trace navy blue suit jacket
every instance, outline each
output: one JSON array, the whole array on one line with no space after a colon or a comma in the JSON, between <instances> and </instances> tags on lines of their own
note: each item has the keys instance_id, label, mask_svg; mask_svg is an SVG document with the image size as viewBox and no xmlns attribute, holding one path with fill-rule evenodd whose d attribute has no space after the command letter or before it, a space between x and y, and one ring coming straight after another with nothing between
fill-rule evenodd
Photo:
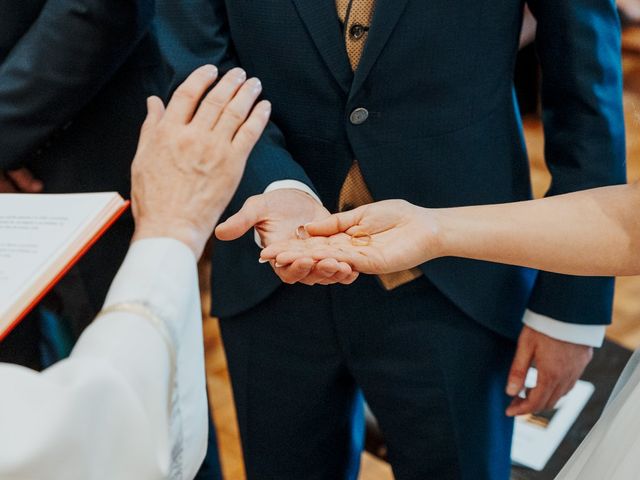
<instances>
[{"instance_id":1,"label":"navy blue suit jacket","mask_svg":"<svg viewBox=\"0 0 640 480\"><path fill-rule=\"evenodd\" d=\"M175 29L191 39L192 52L198 51L197 31L207 33L207 60L226 69L239 64L264 82L264 95L274 103L273 122L251 156L244 179L228 211L235 213L249 196L261 193L273 180L296 179L314 187L329 210L335 210L341 185L353 160L357 158L375 200L401 198L422 206L443 207L506 202L531 198L528 162L512 82L524 3L487 0L379 0L362 60L356 73L351 72L333 0L211 0L186 2L174 12ZM542 67L543 113L546 141L546 159L553 176L550 195L625 181L624 138L619 24L613 0L529 0L529 5L539 21L537 45ZM427 277L465 312L478 321L506 335L517 336L525 308L562 321L583 324L604 324L610 320L613 286L612 279L579 278L461 259L442 259L421 266ZM225 317L249 309L268 296L280 283L268 265L257 264L258 252L251 233L233 243L215 243L213 262L213 313ZM370 117L363 125L351 125L348 115L359 106L369 110ZM180 14L191 17L180 29Z\"/></svg>"}]
</instances>

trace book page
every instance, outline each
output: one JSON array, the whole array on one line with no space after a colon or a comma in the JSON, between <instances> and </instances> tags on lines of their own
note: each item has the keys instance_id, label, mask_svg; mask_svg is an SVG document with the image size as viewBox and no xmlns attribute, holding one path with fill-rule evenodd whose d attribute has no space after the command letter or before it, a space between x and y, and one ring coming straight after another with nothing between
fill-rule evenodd
<instances>
[{"instance_id":1,"label":"book page","mask_svg":"<svg viewBox=\"0 0 640 480\"><path fill-rule=\"evenodd\" d=\"M40 276L86 229L96 218L100 217L117 195L113 193L90 194L49 195L5 194L0 195L0 321L14 301L36 285Z\"/></svg>"}]
</instances>

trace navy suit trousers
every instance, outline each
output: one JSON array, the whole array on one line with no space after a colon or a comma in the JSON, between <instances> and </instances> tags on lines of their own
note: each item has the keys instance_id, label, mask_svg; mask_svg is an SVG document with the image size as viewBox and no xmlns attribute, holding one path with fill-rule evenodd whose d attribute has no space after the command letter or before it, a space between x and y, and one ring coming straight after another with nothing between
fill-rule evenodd
<instances>
[{"instance_id":1,"label":"navy suit trousers","mask_svg":"<svg viewBox=\"0 0 640 480\"><path fill-rule=\"evenodd\" d=\"M309 287L283 285L263 303L244 313L220 321L232 379L249 479L308 480L353 478L349 466L357 463L360 452L352 443L354 414L360 388L379 422L389 448L389 457L397 480L453 479L502 480L509 479L512 421L503 414L510 400L503 392L516 343L484 327L467 316L424 277L390 292L383 290L374 277L363 276L352 286Z\"/></svg>"}]
</instances>

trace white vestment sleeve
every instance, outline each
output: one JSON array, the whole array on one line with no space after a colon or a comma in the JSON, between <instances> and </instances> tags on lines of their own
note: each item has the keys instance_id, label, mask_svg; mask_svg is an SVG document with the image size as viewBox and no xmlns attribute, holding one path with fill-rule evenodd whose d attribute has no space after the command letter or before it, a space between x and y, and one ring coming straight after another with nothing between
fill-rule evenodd
<instances>
[{"instance_id":1,"label":"white vestment sleeve","mask_svg":"<svg viewBox=\"0 0 640 480\"><path fill-rule=\"evenodd\" d=\"M192 479L204 457L207 437L207 411L201 317L195 257L188 247L173 239L147 239L133 244L110 290L105 307L126 303L143 305L165 323L170 335L165 339L150 321L139 314L123 312L105 314L85 330L69 358L40 373L14 365L0 364L0 479L65 479ZM167 342L175 342L176 365L172 367ZM173 386L169 385L172 368L174 372Z\"/></svg>"}]
</instances>

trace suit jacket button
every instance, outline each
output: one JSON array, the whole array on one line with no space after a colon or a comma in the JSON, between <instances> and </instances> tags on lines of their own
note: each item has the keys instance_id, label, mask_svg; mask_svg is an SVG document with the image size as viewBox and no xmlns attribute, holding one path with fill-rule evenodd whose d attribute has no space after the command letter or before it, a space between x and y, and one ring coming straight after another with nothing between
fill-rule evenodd
<instances>
[{"instance_id":1,"label":"suit jacket button","mask_svg":"<svg viewBox=\"0 0 640 480\"><path fill-rule=\"evenodd\" d=\"M357 108L351 113L350 118L350 122L354 125L360 125L366 122L369 116L368 110L364 108Z\"/></svg>"}]
</instances>

